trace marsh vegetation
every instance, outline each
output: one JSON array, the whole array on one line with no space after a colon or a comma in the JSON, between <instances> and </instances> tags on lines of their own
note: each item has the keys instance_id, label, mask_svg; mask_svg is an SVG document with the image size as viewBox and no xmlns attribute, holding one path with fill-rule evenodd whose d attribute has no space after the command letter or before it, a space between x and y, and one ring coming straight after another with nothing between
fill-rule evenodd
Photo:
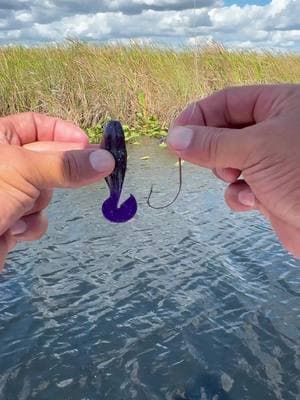
<instances>
[{"instance_id":1,"label":"marsh vegetation","mask_svg":"<svg viewBox=\"0 0 300 400\"><path fill-rule=\"evenodd\" d=\"M187 103L230 85L238 85L264 83L292 83L300 82L300 54L282 54L269 52L261 53L250 51L230 51L216 44L205 47L172 49L153 46L142 46L135 43L128 45L109 45L97 46L76 42L67 42L62 45L35 48L17 47L0 48L0 115L28 111L41 112L58 116L75 122L87 131L93 141L97 141L106 120L113 118L121 120L124 125L127 138L133 140L142 135L158 137L163 136L170 121Z\"/></svg>"}]
</instances>

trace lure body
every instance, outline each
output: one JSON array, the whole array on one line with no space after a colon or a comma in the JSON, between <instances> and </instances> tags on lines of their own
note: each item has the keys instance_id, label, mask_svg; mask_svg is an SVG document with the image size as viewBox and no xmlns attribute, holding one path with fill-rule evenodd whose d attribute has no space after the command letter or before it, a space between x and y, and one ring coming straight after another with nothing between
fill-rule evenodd
<instances>
[{"instance_id":1,"label":"lure body","mask_svg":"<svg viewBox=\"0 0 300 400\"><path fill-rule=\"evenodd\" d=\"M122 191L125 176L127 167L127 153L124 132L121 124L117 121L109 121L105 128L102 141L100 147L110 152L113 156L115 160L115 168L111 175L105 179L110 191L110 197L106 200L104 202L102 206L102 212L105 218L114 223L123 223L128 221L133 218L137 211L137 203L135 197L132 195L119 206L119 202Z\"/></svg>"}]
</instances>

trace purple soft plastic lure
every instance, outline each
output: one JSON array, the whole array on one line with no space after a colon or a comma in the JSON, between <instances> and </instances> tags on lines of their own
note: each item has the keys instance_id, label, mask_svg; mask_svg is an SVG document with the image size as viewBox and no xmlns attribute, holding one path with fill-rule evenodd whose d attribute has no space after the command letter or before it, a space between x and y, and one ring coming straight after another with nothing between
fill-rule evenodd
<instances>
[{"instance_id":1,"label":"purple soft plastic lure","mask_svg":"<svg viewBox=\"0 0 300 400\"><path fill-rule=\"evenodd\" d=\"M102 212L105 218L114 223L124 223L132 219L135 215L137 211L137 203L135 197L131 194L128 199L119 205L119 203L127 166L127 155L124 132L122 126L119 121L109 121L105 128L102 141L100 147L110 152L115 157L115 168L112 174L106 178L106 181L110 191L110 197L106 200L104 202L102 206Z\"/></svg>"}]
</instances>

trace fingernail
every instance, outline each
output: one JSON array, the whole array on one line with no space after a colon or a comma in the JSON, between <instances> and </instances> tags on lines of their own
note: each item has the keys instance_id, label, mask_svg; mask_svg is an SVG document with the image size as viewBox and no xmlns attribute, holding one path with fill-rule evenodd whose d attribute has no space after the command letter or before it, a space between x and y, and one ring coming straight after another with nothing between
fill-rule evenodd
<instances>
[{"instance_id":1,"label":"fingernail","mask_svg":"<svg viewBox=\"0 0 300 400\"><path fill-rule=\"evenodd\" d=\"M27 225L24 221L24 220L21 219L15 223L10 229L11 234L14 235L19 235L24 233L27 229Z\"/></svg>"},{"instance_id":2,"label":"fingernail","mask_svg":"<svg viewBox=\"0 0 300 400\"><path fill-rule=\"evenodd\" d=\"M167 140L169 145L175 150L179 151L183 151L187 149L191 143L193 138L194 133L193 133L192 129L185 127L180 126L176 126L176 127L170 129L169 131L168 140Z\"/></svg>"},{"instance_id":3,"label":"fingernail","mask_svg":"<svg viewBox=\"0 0 300 400\"><path fill-rule=\"evenodd\" d=\"M110 172L114 167L114 160L112 155L108 152L104 150L97 150L93 152L92 151L89 157L90 163L94 170L98 172L105 173Z\"/></svg>"},{"instance_id":4,"label":"fingernail","mask_svg":"<svg viewBox=\"0 0 300 400\"><path fill-rule=\"evenodd\" d=\"M238 193L238 199L240 203L248 207L254 207L255 205L255 196L251 190L247 189Z\"/></svg>"}]
</instances>

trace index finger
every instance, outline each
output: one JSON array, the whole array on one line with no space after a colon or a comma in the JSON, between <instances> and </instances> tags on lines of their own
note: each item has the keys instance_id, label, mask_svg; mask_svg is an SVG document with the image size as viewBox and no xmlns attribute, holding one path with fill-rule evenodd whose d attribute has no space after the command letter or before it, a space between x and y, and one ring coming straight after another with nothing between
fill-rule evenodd
<instances>
[{"instance_id":1,"label":"index finger","mask_svg":"<svg viewBox=\"0 0 300 400\"><path fill-rule=\"evenodd\" d=\"M23 113L0 118L0 132L4 137L8 143L16 145L22 145L39 141L77 142L87 144L89 141L87 135L77 126L70 122L57 118L48 116L43 114L34 113L28 112L30 113Z\"/></svg>"},{"instance_id":2,"label":"index finger","mask_svg":"<svg viewBox=\"0 0 300 400\"><path fill-rule=\"evenodd\" d=\"M260 85L258 86L232 87L215 93L208 97L189 105L175 120L172 126L180 125L178 126L193 125L214 127L235 128L239 128L249 126L262 121L268 118L275 112L274 107L274 102L278 97L288 93L294 85Z\"/></svg>"}]
</instances>

